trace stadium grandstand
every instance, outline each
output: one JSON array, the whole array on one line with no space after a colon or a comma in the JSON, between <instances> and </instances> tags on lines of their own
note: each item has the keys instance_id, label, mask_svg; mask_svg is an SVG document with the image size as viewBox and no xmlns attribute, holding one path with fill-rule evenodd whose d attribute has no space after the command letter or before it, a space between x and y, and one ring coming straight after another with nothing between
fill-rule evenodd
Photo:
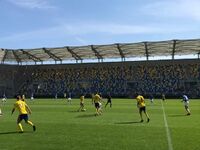
<instances>
[{"instance_id":1,"label":"stadium grandstand","mask_svg":"<svg viewBox=\"0 0 200 150\"><path fill-rule=\"evenodd\" d=\"M52 48L22 49L0 49L0 62L1 60L0 70L1 74L0 79L0 95L6 94L9 98L20 92L30 97L32 93L37 97L53 97L56 95L63 97L63 93L71 93L73 97L77 97L81 93L91 94L97 91L104 95L109 93L114 97L130 97L136 92L141 92L145 95L153 94L153 95L158 97L163 93L169 97L180 97L185 91L191 97L195 98L200 96L200 39L194 39L190 40L175 40L152 42L128 43L120 43L107 45L71 46Z\"/></svg>"}]
</instances>

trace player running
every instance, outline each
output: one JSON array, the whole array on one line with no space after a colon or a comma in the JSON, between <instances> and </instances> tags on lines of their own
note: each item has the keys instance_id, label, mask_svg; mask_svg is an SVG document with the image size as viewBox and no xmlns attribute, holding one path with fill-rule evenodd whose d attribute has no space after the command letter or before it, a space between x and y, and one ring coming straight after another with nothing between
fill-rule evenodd
<instances>
[{"instance_id":1,"label":"player running","mask_svg":"<svg viewBox=\"0 0 200 150\"><path fill-rule=\"evenodd\" d=\"M31 100L34 100L34 93L31 93Z\"/></svg>"},{"instance_id":2,"label":"player running","mask_svg":"<svg viewBox=\"0 0 200 150\"><path fill-rule=\"evenodd\" d=\"M94 97L93 99L96 110L95 116L100 115L102 114L101 105L101 100L102 100L101 96L97 93Z\"/></svg>"},{"instance_id":3,"label":"player running","mask_svg":"<svg viewBox=\"0 0 200 150\"><path fill-rule=\"evenodd\" d=\"M151 103L153 103L154 99L153 95L151 94L149 97Z\"/></svg>"},{"instance_id":4,"label":"player running","mask_svg":"<svg viewBox=\"0 0 200 150\"><path fill-rule=\"evenodd\" d=\"M191 113L189 109L189 99L187 95L183 95L183 98L181 102L184 102L184 106L186 111L187 111L187 114L185 115L191 115Z\"/></svg>"},{"instance_id":5,"label":"player running","mask_svg":"<svg viewBox=\"0 0 200 150\"><path fill-rule=\"evenodd\" d=\"M110 104L110 109L112 107L112 103L111 96L109 93L107 96L107 102L105 106L105 109L109 102Z\"/></svg>"},{"instance_id":6,"label":"player running","mask_svg":"<svg viewBox=\"0 0 200 150\"><path fill-rule=\"evenodd\" d=\"M4 92L3 96L2 101L4 104L7 100L7 98Z\"/></svg>"},{"instance_id":7,"label":"player running","mask_svg":"<svg viewBox=\"0 0 200 150\"><path fill-rule=\"evenodd\" d=\"M141 119L140 123L141 122L143 122L143 119L142 112L144 112L145 116L146 114L147 122L151 121L150 120L150 119L146 111L146 107L144 97L142 95L136 94L138 96L136 97L137 103L137 107L139 108L139 112Z\"/></svg>"},{"instance_id":8,"label":"player running","mask_svg":"<svg viewBox=\"0 0 200 150\"><path fill-rule=\"evenodd\" d=\"M85 111L87 109L84 109L84 98L85 100L84 96L85 97L83 93L80 98L80 109L79 107L78 111Z\"/></svg>"},{"instance_id":9,"label":"player running","mask_svg":"<svg viewBox=\"0 0 200 150\"><path fill-rule=\"evenodd\" d=\"M70 91L68 94L67 102L71 105L72 101L72 97Z\"/></svg>"},{"instance_id":10,"label":"player running","mask_svg":"<svg viewBox=\"0 0 200 150\"><path fill-rule=\"evenodd\" d=\"M161 97L162 95L162 100L165 101L166 97L165 99L165 94L163 92L162 94Z\"/></svg>"},{"instance_id":11,"label":"player running","mask_svg":"<svg viewBox=\"0 0 200 150\"><path fill-rule=\"evenodd\" d=\"M16 108L17 110L18 108L19 114L17 121L17 124L19 128L20 132L19 130L19 133L23 133L23 128L21 122L23 120L25 120L25 122L33 127L33 131L37 130L36 129L36 126L30 121L29 121L28 117L28 113L31 114L31 110L27 104L26 105L25 101L22 100L21 96L18 95L17 98L17 100L15 104L14 103L14 108L12 110L11 116L14 112Z\"/></svg>"},{"instance_id":12,"label":"player running","mask_svg":"<svg viewBox=\"0 0 200 150\"><path fill-rule=\"evenodd\" d=\"M26 98L24 94L22 96L22 101L25 101Z\"/></svg>"}]
</instances>

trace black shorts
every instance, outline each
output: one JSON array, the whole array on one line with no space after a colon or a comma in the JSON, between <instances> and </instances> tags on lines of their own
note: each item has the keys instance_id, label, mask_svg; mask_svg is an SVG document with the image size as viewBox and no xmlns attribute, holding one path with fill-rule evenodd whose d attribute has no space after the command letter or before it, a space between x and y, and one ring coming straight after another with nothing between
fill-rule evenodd
<instances>
[{"instance_id":1,"label":"black shorts","mask_svg":"<svg viewBox=\"0 0 200 150\"><path fill-rule=\"evenodd\" d=\"M107 103L112 103L111 100L107 100Z\"/></svg>"},{"instance_id":2,"label":"black shorts","mask_svg":"<svg viewBox=\"0 0 200 150\"><path fill-rule=\"evenodd\" d=\"M100 108L100 107L99 103L95 103L95 108Z\"/></svg>"},{"instance_id":3,"label":"black shorts","mask_svg":"<svg viewBox=\"0 0 200 150\"><path fill-rule=\"evenodd\" d=\"M140 114L143 110L143 112L146 112L146 107L144 106L145 107L140 107L139 110Z\"/></svg>"},{"instance_id":4,"label":"black shorts","mask_svg":"<svg viewBox=\"0 0 200 150\"><path fill-rule=\"evenodd\" d=\"M84 103L80 103L80 106L83 107L84 107Z\"/></svg>"},{"instance_id":5,"label":"black shorts","mask_svg":"<svg viewBox=\"0 0 200 150\"><path fill-rule=\"evenodd\" d=\"M18 121L18 123L22 121L23 120L25 120L26 123L28 120L28 114L20 114L18 117L17 123Z\"/></svg>"}]
</instances>

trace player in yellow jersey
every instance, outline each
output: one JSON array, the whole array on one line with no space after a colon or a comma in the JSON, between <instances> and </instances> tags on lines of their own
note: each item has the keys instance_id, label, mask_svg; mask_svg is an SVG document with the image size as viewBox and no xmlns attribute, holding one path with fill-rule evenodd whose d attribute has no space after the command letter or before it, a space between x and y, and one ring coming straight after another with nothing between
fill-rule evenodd
<instances>
[{"instance_id":1,"label":"player in yellow jersey","mask_svg":"<svg viewBox=\"0 0 200 150\"><path fill-rule=\"evenodd\" d=\"M25 122L33 127L33 131L37 130L36 129L36 126L30 121L29 121L28 117L28 113L31 114L31 110L27 104L22 100L21 96L18 95L17 98L17 100L15 104L14 103L14 108L12 109L12 113L10 114L13 114L16 108L17 110L18 108L19 114L17 121L17 124L20 130L19 134L20 133L23 133L23 128L21 122L23 120L25 120Z\"/></svg>"},{"instance_id":2,"label":"player in yellow jersey","mask_svg":"<svg viewBox=\"0 0 200 150\"><path fill-rule=\"evenodd\" d=\"M135 94L138 96L136 98L137 102L137 106L139 109L139 113L141 118L141 122L143 122L143 119L142 112L144 112L145 116L146 114L147 122L151 121L150 120L149 116L146 110L146 107L144 97L141 95Z\"/></svg>"},{"instance_id":3,"label":"player in yellow jersey","mask_svg":"<svg viewBox=\"0 0 200 150\"><path fill-rule=\"evenodd\" d=\"M84 98L85 98L84 94L81 94L80 99L80 109L79 107L78 111L86 111L86 109L84 109Z\"/></svg>"},{"instance_id":4,"label":"player in yellow jersey","mask_svg":"<svg viewBox=\"0 0 200 150\"><path fill-rule=\"evenodd\" d=\"M101 105L101 100L102 100L101 96L97 93L98 94L94 95L93 100L96 110L96 114L94 115L101 115L102 114Z\"/></svg>"}]
</instances>

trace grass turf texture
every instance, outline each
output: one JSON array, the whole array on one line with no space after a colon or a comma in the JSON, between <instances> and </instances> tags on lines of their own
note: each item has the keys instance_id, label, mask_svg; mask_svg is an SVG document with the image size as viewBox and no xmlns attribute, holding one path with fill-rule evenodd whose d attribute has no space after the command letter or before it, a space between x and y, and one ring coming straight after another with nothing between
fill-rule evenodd
<instances>
[{"instance_id":1,"label":"grass turf texture","mask_svg":"<svg viewBox=\"0 0 200 150\"><path fill-rule=\"evenodd\" d=\"M85 108L88 109L84 112L77 112L79 105L79 99L73 99L71 105L67 104L67 100L37 99L34 101L26 100L34 113L28 117L33 121L37 127L36 132L32 132L32 128L24 123L23 124L25 133L21 134L17 133L16 119L18 115L17 111L11 117L11 110L15 101L9 99L3 106L1 103L1 107L3 114L0 118L0 150L8 150L23 149L36 150L40 149L57 150L78 150L82 149L87 150L134 150L169 150L168 145L165 125L163 117L163 112L161 102L160 100L155 100L153 105L146 99L147 109L151 119L149 123L144 122L139 124L140 120L135 100L125 99L113 99L113 108L109 108L109 104L104 111L102 116L95 117L94 114L95 110L90 99L85 99ZM190 102L191 116L185 116L185 111L182 103L178 100L167 100L164 104L165 111L171 137L173 148L173 150L198 150L200 141L200 100L191 100Z\"/></svg>"}]
</instances>

